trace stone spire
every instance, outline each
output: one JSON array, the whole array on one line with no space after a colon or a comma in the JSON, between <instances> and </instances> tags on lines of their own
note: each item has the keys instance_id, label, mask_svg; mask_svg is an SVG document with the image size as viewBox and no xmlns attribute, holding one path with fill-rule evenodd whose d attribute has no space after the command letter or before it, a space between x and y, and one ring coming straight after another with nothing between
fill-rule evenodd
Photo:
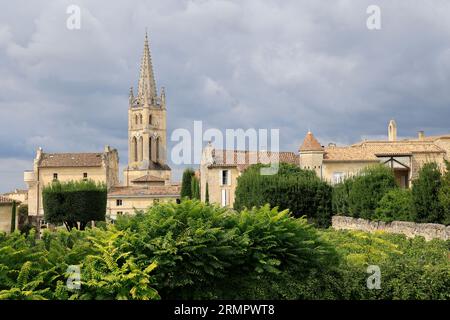
<instances>
[{"instance_id":1,"label":"stone spire","mask_svg":"<svg viewBox=\"0 0 450 320\"><path fill-rule=\"evenodd\" d=\"M141 62L139 82L138 83L138 98L141 104L147 101L151 104L156 104L157 98L156 86L154 77L151 57L148 40L147 32L146 31L144 45L144 50Z\"/></svg>"}]
</instances>

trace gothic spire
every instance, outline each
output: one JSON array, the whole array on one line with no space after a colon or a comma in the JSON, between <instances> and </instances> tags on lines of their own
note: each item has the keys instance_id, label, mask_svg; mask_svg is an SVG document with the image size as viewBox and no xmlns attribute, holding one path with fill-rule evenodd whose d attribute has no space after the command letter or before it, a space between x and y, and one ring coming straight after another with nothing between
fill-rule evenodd
<instances>
[{"instance_id":1,"label":"gothic spire","mask_svg":"<svg viewBox=\"0 0 450 320\"><path fill-rule=\"evenodd\" d=\"M144 103L145 100L152 104L156 103L157 97L156 86L154 77L151 57L148 40L147 32L146 31L144 45L144 50L141 62L139 82L138 85L138 97L141 103Z\"/></svg>"}]
</instances>

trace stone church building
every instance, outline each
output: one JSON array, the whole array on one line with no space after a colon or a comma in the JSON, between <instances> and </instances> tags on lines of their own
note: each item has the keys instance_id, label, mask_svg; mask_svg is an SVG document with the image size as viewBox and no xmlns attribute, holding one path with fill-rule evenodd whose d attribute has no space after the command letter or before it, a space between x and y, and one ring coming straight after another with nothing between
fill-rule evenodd
<instances>
[{"instance_id":1,"label":"stone church building","mask_svg":"<svg viewBox=\"0 0 450 320\"><path fill-rule=\"evenodd\" d=\"M394 172L397 183L401 187L409 189L423 164L429 162L436 162L443 171L445 167L445 160L450 160L450 134L426 137L423 131L419 132L417 137L406 139L397 139L397 123L392 119L388 125L388 135L387 140L365 140L349 146L341 146L331 143L327 146L323 146L315 137L311 131L307 133L297 152L278 152L279 162L291 163L305 169L313 170L322 179L332 184L341 182L348 177L354 176L366 167L372 164L381 163L391 168ZM232 206L234 202L234 195L237 184L237 179L249 165L257 163L270 163L267 152L260 152L229 150L216 150L209 144L203 150L200 168L201 184L201 199L205 200L207 183L210 202L219 204L223 206Z\"/></svg>"},{"instance_id":2,"label":"stone church building","mask_svg":"<svg viewBox=\"0 0 450 320\"><path fill-rule=\"evenodd\" d=\"M41 147L37 151L33 165L33 169L24 173L24 180L28 187L27 199L29 208L29 215L39 221L43 219L44 211L42 203L42 188L56 180L61 181L88 179L105 183L108 189L107 208L107 218L113 220L119 215L126 214L132 214L137 210L144 210L158 202L177 201L180 197L180 185L171 182L171 169L167 164L166 101L164 87L158 96L153 70L148 38L146 33L144 44L144 50L141 62L138 84L138 89L135 96L132 88L130 89L128 111L128 163L123 173L123 183L119 183L119 155L116 149L106 146L103 152L91 153L45 153Z\"/></svg>"}]
</instances>

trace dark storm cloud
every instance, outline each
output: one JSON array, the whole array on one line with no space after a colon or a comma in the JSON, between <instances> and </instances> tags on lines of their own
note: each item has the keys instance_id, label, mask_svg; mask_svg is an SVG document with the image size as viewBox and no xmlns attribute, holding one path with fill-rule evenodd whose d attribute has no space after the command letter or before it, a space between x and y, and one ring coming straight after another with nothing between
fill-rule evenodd
<instances>
[{"instance_id":1,"label":"dark storm cloud","mask_svg":"<svg viewBox=\"0 0 450 320\"><path fill-rule=\"evenodd\" d=\"M53 152L102 150L105 143L119 148L122 167L127 161L127 98L129 86L136 85L142 51L144 30L148 26L157 85L166 87L168 106L168 134L177 127L191 129L193 120L204 120L204 128L280 128L281 149L295 151L309 128L323 142L353 143L364 137L383 137L389 118L395 118L399 126L399 136L411 136L423 128L429 134L449 132L450 100L450 3L444 0L420 1L305 1L218 1L100 1L20 1L1 3L0 25L0 192L22 185L22 170L31 168L37 146ZM366 27L366 8L373 3L381 7L382 30L370 32ZM66 8L70 3L81 6L81 30L71 31L66 28Z\"/></svg>"}]
</instances>

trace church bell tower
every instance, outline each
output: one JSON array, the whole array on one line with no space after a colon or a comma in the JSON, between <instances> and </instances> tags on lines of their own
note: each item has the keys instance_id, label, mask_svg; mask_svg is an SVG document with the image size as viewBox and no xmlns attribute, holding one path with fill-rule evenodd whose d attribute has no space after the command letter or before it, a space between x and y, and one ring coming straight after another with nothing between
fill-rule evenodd
<instances>
[{"instance_id":1,"label":"church bell tower","mask_svg":"<svg viewBox=\"0 0 450 320\"><path fill-rule=\"evenodd\" d=\"M166 108L165 89L161 88L160 95L158 96L153 70L148 38L146 33L144 43L144 49L141 61L140 72L138 83L138 89L135 96L133 87L130 88L129 97L128 120L128 165L124 171L124 182L126 186L164 180L169 183L171 176L171 168L167 165Z\"/></svg>"}]
</instances>

